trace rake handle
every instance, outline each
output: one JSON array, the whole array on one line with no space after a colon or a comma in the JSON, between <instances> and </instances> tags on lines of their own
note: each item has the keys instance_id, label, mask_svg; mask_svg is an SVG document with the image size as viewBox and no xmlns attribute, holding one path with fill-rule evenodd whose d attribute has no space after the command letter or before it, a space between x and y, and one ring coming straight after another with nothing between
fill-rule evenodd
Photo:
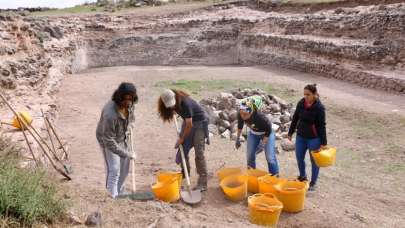
<instances>
[{"instance_id":1,"label":"rake handle","mask_svg":"<svg viewBox=\"0 0 405 228\"><path fill-rule=\"evenodd\" d=\"M56 166L55 162L53 161L51 156L50 156L46 150L40 142L35 136L33 132L29 129L28 125L23 118L20 118L20 117L13 107L9 103L3 95L3 94L0 93L0 96L1 98L4 102L10 109L14 114L20 121L23 125L23 127L25 127L34 139L37 142L41 149L49 160L54 169L58 172L63 176L69 180L71 180L71 177Z\"/></svg>"}]
</instances>

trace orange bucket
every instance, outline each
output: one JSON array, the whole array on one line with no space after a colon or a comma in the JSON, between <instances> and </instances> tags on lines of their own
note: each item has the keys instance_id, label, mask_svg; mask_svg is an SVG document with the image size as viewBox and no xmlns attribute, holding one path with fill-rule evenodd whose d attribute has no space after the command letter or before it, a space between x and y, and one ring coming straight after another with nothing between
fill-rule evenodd
<instances>
[{"instance_id":1,"label":"orange bucket","mask_svg":"<svg viewBox=\"0 0 405 228\"><path fill-rule=\"evenodd\" d=\"M286 181L273 186L276 191L276 195L279 200L283 203L283 211L288 212L294 213L302 211L304 208L305 201L307 189L308 189L308 186L306 182L294 181Z\"/></svg>"},{"instance_id":2,"label":"orange bucket","mask_svg":"<svg viewBox=\"0 0 405 228\"><path fill-rule=\"evenodd\" d=\"M249 219L251 223L264 226L271 226L276 227L283 207L283 204L278 200L274 194L267 193L263 194L259 193L254 195L253 195L248 198L249 214Z\"/></svg>"},{"instance_id":3,"label":"orange bucket","mask_svg":"<svg viewBox=\"0 0 405 228\"><path fill-rule=\"evenodd\" d=\"M18 112L19 117L29 125L33 122L33 120L31 116L30 116L28 112L24 111L20 112ZM14 116L12 120L12 126L13 126L18 129L22 129L23 128L20 124L16 116Z\"/></svg>"},{"instance_id":4,"label":"orange bucket","mask_svg":"<svg viewBox=\"0 0 405 228\"><path fill-rule=\"evenodd\" d=\"M217 174L219 181L221 181L225 178L232 175L242 174L242 169L240 168L234 167L230 167L232 168L223 168L218 171Z\"/></svg>"},{"instance_id":5,"label":"orange bucket","mask_svg":"<svg viewBox=\"0 0 405 228\"><path fill-rule=\"evenodd\" d=\"M336 148L331 147L327 147L317 151L311 151L311 154L315 162L318 167L326 167L334 165L334 164L336 160Z\"/></svg>"},{"instance_id":6,"label":"orange bucket","mask_svg":"<svg viewBox=\"0 0 405 228\"><path fill-rule=\"evenodd\" d=\"M268 174L264 176L258 178L259 188L259 192L262 193L269 193L276 194L276 191L274 187L279 184L287 181L286 179L280 178L277 177L270 174Z\"/></svg>"},{"instance_id":7,"label":"orange bucket","mask_svg":"<svg viewBox=\"0 0 405 228\"><path fill-rule=\"evenodd\" d=\"M157 178L158 182L163 182L171 180L172 178L176 178L178 182L179 186L179 190L181 188L182 180L182 173L180 172L159 172Z\"/></svg>"},{"instance_id":8,"label":"orange bucket","mask_svg":"<svg viewBox=\"0 0 405 228\"><path fill-rule=\"evenodd\" d=\"M247 176L245 175L232 175L225 178L221 181L220 185L227 199L228 199L235 202L244 200L247 196Z\"/></svg>"},{"instance_id":9,"label":"orange bucket","mask_svg":"<svg viewBox=\"0 0 405 228\"><path fill-rule=\"evenodd\" d=\"M267 174L269 172L258 169L249 169L247 170L248 178L248 191L252 193L258 193L259 191L259 187L258 178L263 176Z\"/></svg>"}]
</instances>

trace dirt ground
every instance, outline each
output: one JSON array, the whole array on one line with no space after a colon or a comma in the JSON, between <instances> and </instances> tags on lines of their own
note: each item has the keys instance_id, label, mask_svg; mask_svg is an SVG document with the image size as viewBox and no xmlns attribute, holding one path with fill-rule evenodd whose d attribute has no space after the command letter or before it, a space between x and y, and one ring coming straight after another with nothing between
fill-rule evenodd
<instances>
[{"instance_id":1,"label":"dirt ground","mask_svg":"<svg viewBox=\"0 0 405 228\"><path fill-rule=\"evenodd\" d=\"M321 95L327 109L328 136L330 144L338 148L338 160L336 166L321 170L318 192L308 194L304 211L297 214L282 214L278 227L405 227L405 219L403 215L405 208L405 193L401 184L404 180L405 142L405 108L404 97L366 89L342 82L291 71L269 68L243 67L134 67L101 68L65 77L57 97L59 118L57 123L63 136L70 142L69 146L74 173L73 181L64 183L65 197L72 202L72 211L83 219L85 215L94 211L101 211L105 227L256 227L248 222L247 202L235 203L226 200L219 187L216 172L222 166L242 166L245 161L244 150L234 151L233 143L215 136L206 151L209 173L209 190L204 195L204 200L199 206L191 207L181 203L168 204L155 201L147 202L135 202L127 200L112 200L106 194L104 188L105 176L104 163L95 138L95 129L102 108L120 82L127 81L135 83L139 91L140 100L136 108L136 149L138 156L136 163L137 186L141 189L148 189L153 182L158 171L179 170L174 161L175 152L173 148L176 139L174 126L162 123L158 118L156 110L156 101L162 88L155 87L156 83L165 80L202 80L225 79L259 81L269 83L276 87L295 90L292 100L297 100L301 95L301 90L306 83L318 82ZM282 176L293 177L297 175L295 156L293 152L283 152L278 155ZM258 156L258 167L266 170L264 154ZM214 91L202 89L201 95L212 95ZM193 169L191 174L195 178L196 173ZM130 176L126 181L129 188Z\"/></svg>"}]
</instances>

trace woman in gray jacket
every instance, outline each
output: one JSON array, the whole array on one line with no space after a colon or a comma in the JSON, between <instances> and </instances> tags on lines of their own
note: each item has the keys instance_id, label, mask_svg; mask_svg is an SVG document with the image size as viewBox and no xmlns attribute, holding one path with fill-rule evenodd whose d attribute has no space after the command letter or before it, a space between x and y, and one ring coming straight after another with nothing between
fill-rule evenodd
<instances>
[{"instance_id":1,"label":"woman in gray jacket","mask_svg":"<svg viewBox=\"0 0 405 228\"><path fill-rule=\"evenodd\" d=\"M136 88L132 83L121 83L117 90L114 93L111 99L103 108L99 122L97 127L96 136L102 150L105 161L107 173L106 178L106 187L111 196L114 198L123 193L123 185L128 174L129 170L130 159L134 159L134 154L129 149L130 142L128 140L129 128L133 126L135 118L134 115L134 105L138 100Z\"/></svg>"}]
</instances>

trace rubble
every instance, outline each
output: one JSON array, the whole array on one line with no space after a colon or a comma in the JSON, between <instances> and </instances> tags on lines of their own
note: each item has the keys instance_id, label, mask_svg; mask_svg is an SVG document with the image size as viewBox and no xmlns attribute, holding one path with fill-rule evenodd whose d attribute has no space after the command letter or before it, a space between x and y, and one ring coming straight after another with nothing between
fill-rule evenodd
<instances>
[{"instance_id":1,"label":"rubble","mask_svg":"<svg viewBox=\"0 0 405 228\"><path fill-rule=\"evenodd\" d=\"M231 139L235 139L236 137L237 129L238 109L240 101L244 98L254 95L258 95L262 96L264 103L263 107L261 108L261 112L265 113L272 122L272 126L277 135L286 134L291 120L292 105L273 95L266 93L265 91L253 89L237 89L229 93L222 93L217 97L213 99L209 98L201 100L200 103L207 112L210 121L209 130L213 135L221 135L222 138Z\"/></svg>"}]
</instances>

